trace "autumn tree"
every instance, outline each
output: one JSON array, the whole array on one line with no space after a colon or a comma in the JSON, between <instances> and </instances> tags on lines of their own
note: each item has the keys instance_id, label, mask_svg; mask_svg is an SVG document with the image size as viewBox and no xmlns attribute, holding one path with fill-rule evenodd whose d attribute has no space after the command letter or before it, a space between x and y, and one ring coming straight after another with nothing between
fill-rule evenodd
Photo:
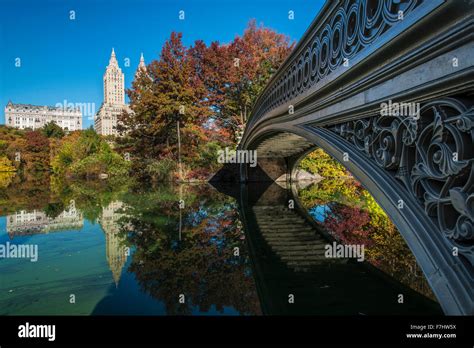
<instances>
[{"instance_id":1,"label":"autumn tree","mask_svg":"<svg viewBox=\"0 0 474 348\"><path fill-rule=\"evenodd\" d=\"M182 35L178 33L172 33L170 39L165 43L159 60L152 61L147 70L147 74L143 74L133 82L133 87L128 92L133 112L122 115L118 129L127 135L129 139L133 139L133 152L141 157L148 158L164 158L170 156L175 157L177 138L177 121L184 134L188 134L187 138L183 134L183 141L186 146L191 147L195 145L199 137L199 132L194 132L193 125L199 125L208 111L199 102L199 81L194 78L192 62L188 54L188 50L182 43Z\"/></svg>"},{"instance_id":2,"label":"autumn tree","mask_svg":"<svg viewBox=\"0 0 474 348\"><path fill-rule=\"evenodd\" d=\"M200 77L207 91L206 100L213 113L213 118L222 129L234 140L233 135L246 123L257 98L261 93L271 77L277 70L289 54L293 48L294 44L290 44L289 38L261 25L257 27L256 20L251 20L245 30L243 36L237 36L230 44L224 45L215 42L211 43L209 47L205 48L203 42L196 42L192 52L198 52L201 59Z\"/></svg>"},{"instance_id":3,"label":"autumn tree","mask_svg":"<svg viewBox=\"0 0 474 348\"><path fill-rule=\"evenodd\" d=\"M70 177L97 177L101 174L105 173L115 180L120 180L128 175L129 163L121 156L112 150L109 144L92 129L88 129L80 132L74 132L63 138L55 151L55 154L51 162L52 169L55 174L64 175Z\"/></svg>"},{"instance_id":4,"label":"autumn tree","mask_svg":"<svg viewBox=\"0 0 474 348\"><path fill-rule=\"evenodd\" d=\"M23 151L22 158L26 161L26 170L41 171L45 171L50 169L49 141L40 131L31 131L26 133L25 137L26 141L25 151Z\"/></svg>"},{"instance_id":5,"label":"autumn tree","mask_svg":"<svg viewBox=\"0 0 474 348\"><path fill-rule=\"evenodd\" d=\"M182 146L181 156L186 166L192 171L197 171L204 166L211 167L218 148L235 142L236 131L241 130L249 115L257 97L291 50L288 38L270 29L259 26L252 20L242 37L237 37L229 44L212 43L208 46L202 41L198 40L190 47L185 47L182 42L182 34L173 32L163 46L159 59L151 62L146 71L141 71L127 92L130 99L131 112L124 112L119 118L117 130L125 136L118 140L120 150L130 152L135 159L134 164L136 169L151 168L158 169L171 167L158 165L155 161L178 160L178 139Z\"/></svg>"},{"instance_id":6,"label":"autumn tree","mask_svg":"<svg viewBox=\"0 0 474 348\"><path fill-rule=\"evenodd\" d=\"M234 58L233 64L236 69L231 69L229 81L230 85L227 92L227 97L228 101L226 106L227 114L223 114L224 118L244 124L250 115L251 109L257 98L263 90L271 77L283 62L291 51L293 47L289 42L289 38L263 26L258 26L253 19L249 24L242 37L236 37L233 42L229 45L230 56Z\"/></svg>"}]
</instances>

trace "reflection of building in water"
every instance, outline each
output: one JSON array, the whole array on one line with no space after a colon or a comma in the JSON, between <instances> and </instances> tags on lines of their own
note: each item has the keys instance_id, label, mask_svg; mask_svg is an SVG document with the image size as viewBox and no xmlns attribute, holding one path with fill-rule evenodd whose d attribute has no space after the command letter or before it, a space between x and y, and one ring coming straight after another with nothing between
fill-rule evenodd
<instances>
[{"instance_id":1,"label":"reflection of building in water","mask_svg":"<svg viewBox=\"0 0 474 348\"><path fill-rule=\"evenodd\" d=\"M113 275L114 280L116 285L118 285L121 275L122 270L127 260L127 251L125 246L123 243L124 239L119 234L120 229L118 221L123 214L119 213L124 203L116 201L109 204L107 207L103 208L102 214L99 220L100 225L104 231L106 240L106 258Z\"/></svg>"},{"instance_id":2,"label":"reflection of building in water","mask_svg":"<svg viewBox=\"0 0 474 348\"><path fill-rule=\"evenodd\" d=\"M57 217L53 218L48 217L43 211L37 210L29 211L23 210L7 216L7 232L10 238L27 235L41 234L71 230L80 230L83 226L83 218L82 213L77 210L72 203L69 208L58 215Z\"/></svg>"}]
</instances>

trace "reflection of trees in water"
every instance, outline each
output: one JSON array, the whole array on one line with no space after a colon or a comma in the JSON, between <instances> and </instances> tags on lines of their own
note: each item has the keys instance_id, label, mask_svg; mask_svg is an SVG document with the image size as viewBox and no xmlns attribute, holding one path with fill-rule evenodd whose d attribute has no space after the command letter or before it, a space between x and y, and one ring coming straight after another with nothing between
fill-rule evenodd
<instances>
[{"instance_id":1,"label":"reflection of trees in water","mask_svg":"<svg viewBox=\"0 0 474 348\"><path fill-rule=\"evenodd\" d=\"M0 214L7 215L22 210L28 211L41 210L51 219L73 203L86 219L99 222L105 208L115 201L123 201L123 207L113 212L122 215L117 222L122 238L127 239L127 244L135 249L130 269L136 276L141 286L154 297L165 303L170 314L181 314L190 313L194 305L204 312L210 310L213 304L218 311L223 311L224 307L232 307L240 313L259 314L260 309L242 228L235 203L230 197L216 193L209 187L186 186L181 189L181 197L177 187L161 186L147 192L135 191L137 186L132 183L111 184L106 181L64 180L44 174L34 177L14 178L13 183L0 193ZM179 198L184 199L185 207L182 211L182 237L179 241ZM186 294L186 305L178 304L178 295ZM234 247L239 247L240 257L234 256Z\"/></svg>"},{"instance_id":2,"label":"reflection of trees in water","mask_svg":"<svg viewBox=\"0 0 474 348\"><path fill-rule=\"evenodd\" d=\"M0 190L0 215L8 215L23 210L27 211L38 210L45 212L48 217L52 218L56 217L74 201L75 207L83 213L84 217L91 221L97 221L101 214L103 208L107 206L112 202L119 199L129 188L131 184L127 182L113 183L107 181L91 180L68 180L62 179L45 172L29 173L23 175L17 175L12 178L12 182L6 187Z\"/></svg>"},{"instance_id":3,"label":"reflection of trees in water","mask_svg":"<svg viewBox=\"0 0 474 348\"><path fill-rule=\"evenodd\" d=\"M164 302L168 314L190 314L196 306L200 312L208 312L214 304L217 311L222 312L225 307L232 307L240 313L251 314L260 314L259 304L245 244L244 235L235 204L230 198L211 192L209 188L188 186L183 189L181 198L177 188L162 188L157 192L153 192L129 196L125 213L127 217L122 220L124 233L128 235L129 242L136 250L129 270L134 272L138 281L145 291L155 298ZM178 203L180 198L184 200L181 241L179 237L179 208ZM185 294L186 304L178 303L179 294ZM234 256L234 246L240 249L240 257Z\"/></svg>"},{"instance_id":4,"label":"reflection of trees in water","mask_svg":"<svg viewBox=\"0 0 474 348\"><path fill-rule=\"evenodd\" d=\"M340 178L331 178L306 188L298 193L302 204L307 209L313 209L318 206L325 206L330 208L325 210L326 214L324 221L317 221L332 235L340 242L346 244L364 244L366 260L394 278L430 298L436 299L414 257L401 235L385 213L365 189L356 180Z\"/></svg>"},{"instance_id":5,"label":"reflection of trees in water","mask_svg":"<svg viewBox=\"0 0 474 348\"><path fill-rule=\"evenodd\" d=\"M47 217L53 219L59 216L66 208L63 202L50 202L52 203L48 203L43 209L44 214L45 213Z\"/></svg>"},{"instance_id":6,"label":"reflection of trees in water","mask_svg":"<svg viewBox=\"0 0 474 348\"><path fill-rule=\"evenodd\" d=\"M0 190L0 215L7 215L20 210L42 210L51 200L49 187L50 177L47 173L31 173L27 175L18 175L18 174L11 178L11 182Z\"/></svg>"},{"instance_id":7,"label":"reflection of trees in water","mask_svg":"<svg viewBox=\"0 0 474 348\"><path fill-rule=\"evenodd\" d=\"M53 195L63 202L67 202L74 201L76 206L83 214L86 219L92 222L97 222L100 218L104 208L108 207L113 202L119 200L128 190L132 184L132 182L123 181L122 183L96 180L65 180L55 176L51 179L51 190Z\"/></svg>"}]
</instances>

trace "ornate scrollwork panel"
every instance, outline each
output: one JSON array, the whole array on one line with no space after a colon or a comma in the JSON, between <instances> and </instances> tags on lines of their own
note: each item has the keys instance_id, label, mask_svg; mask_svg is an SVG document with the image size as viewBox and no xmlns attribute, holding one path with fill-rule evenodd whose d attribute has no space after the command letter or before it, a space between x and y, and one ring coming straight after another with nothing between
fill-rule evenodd
<instances>
[{"instance_id":1,"label":"ornate scrollwork panel","mask_svg":"<svg viewBox=\"0 0 474 348\"><path fill-rule=\"evenodd\" d=\"M265 90L261 99L254 111L256 118L296 97L330 74L345 62L351 59L364 48L374 43L380 36L405 18L425 0L346 0L342 5L334 10L332 14L306 42L300 53L291 58L291 62L282 77Z\"/></svg>"},{"instance_id":2,"label":"ornate scrollwork panel","mask_svg":"<svg viewBox=\"0 0 474 348\"><path fill-rule=\"evenodd\" d=\"M406 188L424 207L426 214L435 220L440 230L455 248L474 265L474 108L469 101L451 98L447 98L429 102L421 106L417 115L399 116L381 115L331 126L332 130L350 142L372 159L381 167L389 171L404 184Z\"/></svg>"}]
</instances>

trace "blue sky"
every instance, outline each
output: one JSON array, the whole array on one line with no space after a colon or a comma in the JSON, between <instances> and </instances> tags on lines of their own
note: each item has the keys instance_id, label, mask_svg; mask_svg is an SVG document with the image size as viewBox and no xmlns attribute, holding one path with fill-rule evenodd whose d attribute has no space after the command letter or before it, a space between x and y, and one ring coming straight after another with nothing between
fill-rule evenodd
<instances>
[{"instance_id":1,"label":"blue sky","mask_svg":"<svg viewBox=\"0 0 474 348\"><path fill-rule=\"evenodd\" d=\"M0 0L0 124L4 124L4 107L8 101L41 105L54 105L65 100L74 103L95 103L97 111L103 99L102 77L110 55L111 47L115 48L120 67L125 75L125 85L129 87L139 60L140 52L144 53L146 64L159 57L162 45L172 31L182 32L184 44L189 45L200 38L207 43L214 41L229 42L237 35L241 35L249 20L253 19L288 36L297 42L323 5L324 0L109 0ZM90 118L84 117L83 126L88 127L94 123ZM179 10L185 10L185 21L179 20ZM289 20L287 13L294 10L295 20ZM70 10L75 11L76 20L70 20ZM15 67L16 58L21 58L21 67ZM130 67L123 66L126 58L130 58Z\"/></svg>"}]
</instances>

